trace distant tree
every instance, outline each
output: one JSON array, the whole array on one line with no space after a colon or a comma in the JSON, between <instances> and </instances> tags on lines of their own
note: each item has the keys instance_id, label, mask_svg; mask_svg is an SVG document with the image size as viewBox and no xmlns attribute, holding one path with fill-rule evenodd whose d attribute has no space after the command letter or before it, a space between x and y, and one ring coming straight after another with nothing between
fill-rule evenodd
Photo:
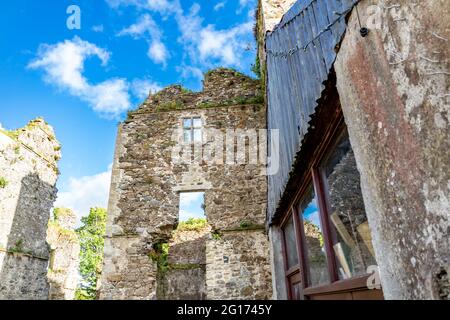
<instances>
[{"instance_id":1,"label":"distant tree","mask_svg":"<svg viewBox=\"0 0 450 320\"><path fill-rule=\"evenodd\" d=\"M96 290L98 278L101 273L103 260L104 237L106 230L106 209L98 208L91 208L89 215L81 220L83 225L78 229L76 231L80 240L80 264L79 271L82 278L80 283L76 292L76 300L94 300L96 297Z\"/></svg>"}]
</instances>

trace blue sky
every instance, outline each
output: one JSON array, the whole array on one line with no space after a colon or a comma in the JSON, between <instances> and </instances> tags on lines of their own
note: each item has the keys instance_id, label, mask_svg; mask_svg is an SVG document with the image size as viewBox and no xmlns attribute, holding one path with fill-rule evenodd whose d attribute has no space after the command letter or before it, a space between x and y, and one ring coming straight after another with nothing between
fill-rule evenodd
<instances>
[{"instance_id":1,"label":"blue sky","mask_svg":"<svg viewBox=\"0 0 450 320\"><path fill-rule=\"evenodd\" d=\"M179 218L180 222L189 220L191 218L205 218L205 213L203 208L204 200L204 192L193 192L189 193L180 193L180 205Z\"/></svg>"},{"instance_id":2,"label":"blue sky","mask_svg":"<svg viewBox=\"0 0 450 320\"><path fill-rule=\"evenodd\" d=\"M2 1L0 5L0 88L0 124L7 129L15 129L24 126L29 120L41 116L54 127L57 137L62 144L63 159L59 163L61 174L58 184L59 191L57 205L74 208L78 215L87 214L90 206L106 206L117 125L119 121L123 120L127 110L135 108L150 90L154 91L173 83L180 83L193 90L200 90L202 73L211 68L220 66L233 67L251 76L250 68L255 58L255 43L253 38L254 12L257 0L73 0L69 1L57 0L17 0L13 1ZM70 15L65 12L70 5L77 5L81 10L81 29L69 30L66 23Z\"/></svg>"}]
</instances>

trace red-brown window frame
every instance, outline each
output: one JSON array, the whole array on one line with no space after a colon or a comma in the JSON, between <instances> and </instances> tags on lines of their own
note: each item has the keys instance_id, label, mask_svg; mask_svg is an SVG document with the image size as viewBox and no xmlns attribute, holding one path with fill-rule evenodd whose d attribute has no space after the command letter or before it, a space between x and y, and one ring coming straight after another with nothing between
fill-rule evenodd
<instances>
[{"instance_id":1,"label":"red-brown window frame","mask_svg":"<svg viewBox=\"0 0 450 320\"><path fill-rule=\"evenodd\" d=\"M368 274L343 280L339 280L335 254L333 249L333 245L336 235L332 229L329 217L330 208L329 193L327 189L325 171L321 164L335 145L346 129L342 110L339 109L336 114L336 118L330 125L322 141L316 148L310 167L301 184L289 208L280 224L283 238L283 254L285 269L285 278L289 299L292 299L291 285L289 279L297 272L301 272L302 284L301 299L307 299L314 295L343 292L355 291L367 289L367 282ZM303 225L302 213L297 211L306 190L312 183L317 199L320 219L324 240L330 284L311 287L309 280L309 268L306 252L306 240ZM299 261L299 265L287 271L287 258L284 228L289 218L294 219L294 225L296 237L297 251Z\"/></svg>"}]
</instances>

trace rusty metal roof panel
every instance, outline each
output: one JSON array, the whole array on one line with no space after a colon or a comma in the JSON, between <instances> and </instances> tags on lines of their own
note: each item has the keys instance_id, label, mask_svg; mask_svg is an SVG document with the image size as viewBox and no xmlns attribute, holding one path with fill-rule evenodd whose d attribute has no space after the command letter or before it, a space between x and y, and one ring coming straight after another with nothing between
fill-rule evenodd
<instances>
[{"instance_id":1,"label":"rusty metal roof panel","mask_svg":"<svg viewBox=\"0 0 450 320\"><path fill-rule=\"evenodd\" d=\"M279 152L280 160L280 167L277 173L268 177L269 188L268 203L268 222L272 220L293 168L296 155L300 149L302 140L308 129L310 118L314 112L324 87L323 83L328 79L328 75L336 58L335 48L341 40L346 30L345 17L359 0L298 0L284 16L279 24L266 38L267 66L268 117L268 129L278 129L280 136ZM269 156L274 150L273 141L269 141Z\"/></svg>"}]
</instances>

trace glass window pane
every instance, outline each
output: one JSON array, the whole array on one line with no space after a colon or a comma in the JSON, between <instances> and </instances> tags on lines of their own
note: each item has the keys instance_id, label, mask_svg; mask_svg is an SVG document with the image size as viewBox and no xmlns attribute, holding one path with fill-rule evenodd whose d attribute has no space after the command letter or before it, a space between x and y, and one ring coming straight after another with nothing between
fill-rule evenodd
<instances>
[{"instance_id":1,"label":"glass window pane","mask_svg":"<svg viewBox=\"0 0 450 320\"><path fill-rule=\"evenodd\" d=\"M191 128L192 126L192 119L184 119L183 122L183 127L186 128Z\"/></svg>"},{"instance_id":2,"label":"glass window pane","mask_svg":"<svg viewBox=\"0 0 450 320\"><path fill-rule=\"evenodd\" d=\"M315 193L312 184L308 191L300 204L299 211L302 215L304 230L306 241L305 245L306 247L306 253L309 269L310 286L317 286L323 284L328 284L330 281L326 254L323 234Z\"/></svg>"},{"instance_id":3,"label":"glass window pane","mask_svg":"<svg viewBox=\"0 0 450 320\"><path fill-rule=\"evenodd\" d=\"M193 124L194 128L201 128L202 126L202 122L201 118L194 118L193 120Z\"/></svg>"},{"instance_id":4,"label":"glass window pane","mask_svg":"<svg viewBox=\"0 0 450 320\"><path fill-rule=\"evenodd\" d=\"M293 221L292 216L284 228L285 246L285 247L287 259L287 268L289 269L297 265L298 265L299 261L297 251L296 239L296 235Z\"/></svg>"},{"instance_id":5,"label":"glass window pane","mask_svg":"<svg viewBox=\"0 0 450 320\"><path fill-rule=\"evenodd\" d=\"M331 209L330 214L330 221L334 235L333 247L337 262L338 270L340 279L346 279L357 276L366 274L367 267L371 265L376 265L372 244L371 237L360 186L360 177L347 132L339 140L330 155L325 161L324 165L329 194L329 200Z\"/></svg>"},{"instance_id":6,"label":"glass window pane","mask_svg":"<svg viewBox=\"0 0 450 320\"><path fill-rule=\"evenodd\" d=\"M202 133L201 129L195 129L193 130L194 138L194 142L202 142Z\"/></svg>"},{"instance_id":7,"label":"glass window pane","mask_svg":"<svg viewBox=\"0 0 450 320\"><path fill-rule=\"evenodd\" d=\"M189 143L192 142L192 133L191 129L184 129L183 132L183 138L184 142L185 142Z\"/></svg>"}]
</instances>

